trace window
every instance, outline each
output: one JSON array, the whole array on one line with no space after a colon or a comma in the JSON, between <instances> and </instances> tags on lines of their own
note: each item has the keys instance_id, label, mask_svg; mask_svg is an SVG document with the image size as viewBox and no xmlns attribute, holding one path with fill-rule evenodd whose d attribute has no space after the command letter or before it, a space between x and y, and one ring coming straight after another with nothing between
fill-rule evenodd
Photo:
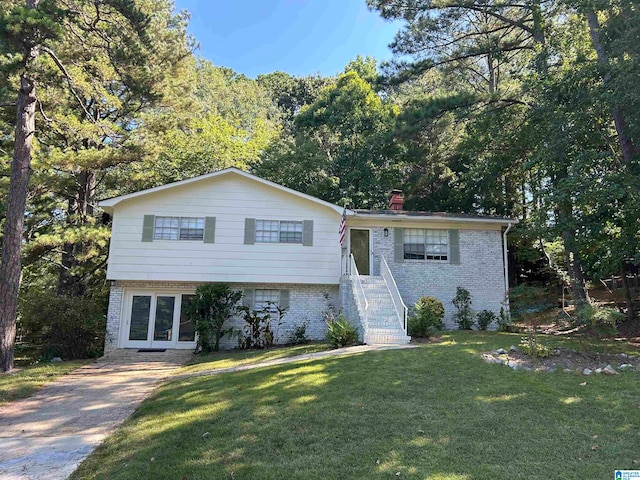
<instances>
[{"instance_id":1,"label":"window","mask_svg":"<svg viewBox=\"0 0 640 480\"><path fill-rule=\"evenodd\" d=\"M165 217L155 216L154 239L159 240L204 240L204 225L205 221L203 217Z\"/></svg>"},{"instance_id":2,"label":"window","mask_svg":"<svg viewBox=\"0 0 640 480\"><path fill-rule=\"evenodd\" d=\"M448 257L448 234L447 230L417 229L404 229L404 259L435 260L447 261Z\"/></svg>"},{"instance_id":3,"label":"window","mask_svg":"<svg viewBox=\"0 0 640 480\"><path fill-rule=\"evenodd\" d=\"M286 221L264 220L256 220L255 239L256 243L286 243L303 244L303 222L299 221Z\"/></svg>"},{"instance_id":4,"label":"window","mask_svg":"<svg viewBox=\"0 0 640 480\"><path fill-rule=\"evenodd\" d=\"M278 305L280 301L280 290L264 290L255 290L254 305L254 310L260 311L268 307L271 312L276 311Z\"/></svg>"}]
</instances>

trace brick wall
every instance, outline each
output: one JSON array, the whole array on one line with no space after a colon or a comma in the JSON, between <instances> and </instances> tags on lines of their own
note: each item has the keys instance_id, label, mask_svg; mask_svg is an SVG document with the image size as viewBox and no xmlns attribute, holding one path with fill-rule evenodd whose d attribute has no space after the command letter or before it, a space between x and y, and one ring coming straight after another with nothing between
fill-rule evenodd
<instances>
[{"instance_id":1,"label":"brick wall","mask_svg":"<svg viewBox=\"0 0 640 480\"><path fill-rule=\"evenodd\" d=\"M340 301L337 285L300 285L278 284L241 284L233 283L229 285L234 290L253 289L263 289L290 290L290 306L277 332L276 343L285 343L290 333L306 320L308 324L306 334L310 340L323 340L326 335L326 327L323 314L331 308L339 309ZM105 348L105 352L116 348L119 334L121 313L125 289L165 290L169 289L187 293L195 291L198 283L182 282L136 281L117 281L111 286L107 325L107 340ZM224 326L241 328L245 325L241 318L235 316ZM237 346L237 340L223 337L221 348L232 348Z\"/></svg>"},{"instance_id":2,"label":"brick wall","mask_svg":"<svg viewBox=\"0 0 640 480\"><path fill-rule=\"evenodd\" d=\"M505 298L502 244L502 232L495 230L459 230L460 252L460 265L452 265L445 261L415 260L406 260L401 263L394 263L394 232L390 231L388 237L384 237L383 228L373 228L374 263L373 268L374 275L380 272L380 255L384 256L395 279L404 301L410 309L421 296L433 296L443 302L445 309L445 324L447 328L458 328L453 319L455 308L451 302L455 295L457 285L466 288L472 295L472 306L475 311L486 309L498 314Z\"/></svg>"}]
</instances>

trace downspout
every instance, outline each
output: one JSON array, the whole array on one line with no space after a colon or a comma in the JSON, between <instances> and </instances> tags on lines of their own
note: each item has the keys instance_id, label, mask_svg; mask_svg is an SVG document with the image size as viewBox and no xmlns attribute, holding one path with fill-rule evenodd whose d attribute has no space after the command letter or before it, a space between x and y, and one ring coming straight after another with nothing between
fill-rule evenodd
<instances>
[{"instance_id":1,"label":"downspout","mask_svg":"<svg viewBox=\"0 0 640 480\"><path fill-rule=\"evenodd\" d=\"M513 225L509 222L506 229L503 234L503 256L504 274L505 296L505 310L508 315L510 310L509 301L509 281L508 258L507 235Z\"/></svg>"}]
</instances>

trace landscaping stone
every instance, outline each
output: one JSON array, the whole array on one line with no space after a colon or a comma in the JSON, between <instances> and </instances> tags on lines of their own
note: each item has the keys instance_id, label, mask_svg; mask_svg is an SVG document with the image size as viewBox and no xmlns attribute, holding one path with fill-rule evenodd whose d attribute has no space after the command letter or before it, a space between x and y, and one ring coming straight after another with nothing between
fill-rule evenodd
<instances>
[{"instance_id":1,"label":"landscaping stone","mask_svg":"<svg viewBox=\"0 0 640 480\"><path fill-rule=\"evenodd\" d=\"M607 374L608 375L616 375L620 374L610 365L608 365L603 369L603 373Z\"/></svg>"},{"instance_id":2,"label":"landscaping stone","mask_svg":"<svg viewBox=\"0 0 640 480\"><path fill-rule=\"evenodd\" d=\"M588 368L586 368L582 370L582 374L586 376L588 376L592 374L592 370Z\"/></svg>"},{"instance_id":3,"label":"landscaping stone","mask_svg":"<svg viewBox=\"0 0 640 480\"><path fill-rule=\"evenodd\" d=\"M603 371L603 369L601 368L597 368L596 370L595 368L595 373L597 374L601 374Z\"/></svg>"},{"instance_id":4,"label":"landscaping stone","mask_svg":"<svg viewBox=\"0 0 640 480\"><path fill-rule=\"evenodd\" d=\"M621 364L619 367L620 370L632 369L633 367L633 365L632 364L624 363L625 364Z\"/></svg>"},{"instance_id":5,"label":"landscaping stone","mask_svg":"<svg viewBox=\"0 0 640 480\"><path fill-rule=\"evenodd\" d=\"M517 347L515 345L511 345L510 347L510 351L513 352L517 352L519 351Z\"/></svg>"},{"instance_id":6,"label":"landscaping stone","mask_svg":"<svg viewBox=\"0 0 640 480\"><path fill-rule=\"evenodd\" d=\"M52 363L57 363L62 362L62 359L59 357L54 357L49 361Z\"/></svg>"},{"instance_id":7,"label":"landscaping stone","mask_svg":"<svg viewBox=\"0 0 640 480\"><path fill-rule=\"evenodd\" d=\"M502 355L507 354L507 351L505 349L501 348L499 349L494 351L494 353L498 355Z\"/></svg>"}]
</instances>

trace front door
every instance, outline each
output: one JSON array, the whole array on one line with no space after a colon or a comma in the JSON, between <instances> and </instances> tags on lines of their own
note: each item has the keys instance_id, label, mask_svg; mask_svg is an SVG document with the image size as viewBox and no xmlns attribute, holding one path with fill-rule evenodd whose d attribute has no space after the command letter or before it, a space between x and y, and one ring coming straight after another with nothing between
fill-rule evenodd
<instances>
[{"instance_id":1,"label":"front door","mask_svg":"<svg viewBox=\"0 0 640 480\"><path fill-rule=\"evenodd\" d=\"M127 321L126 338L122 346L130 348L191 348L195 341L195 334L192 323L185 318L185 308L192 299L194 295L171 293L132 292L129 297Z\"/></svg>"},{"instance_id":2,"label":"front door","mask_svg":"<svg viewBox=\"0 0 640 480\"><path fill-rule=\"evenodd\" d=\"M352 229L350 231L350 250L354 258L358 271L360 275L370 275L370 230L366 229Z\"/></svg>"}]
</instances>

